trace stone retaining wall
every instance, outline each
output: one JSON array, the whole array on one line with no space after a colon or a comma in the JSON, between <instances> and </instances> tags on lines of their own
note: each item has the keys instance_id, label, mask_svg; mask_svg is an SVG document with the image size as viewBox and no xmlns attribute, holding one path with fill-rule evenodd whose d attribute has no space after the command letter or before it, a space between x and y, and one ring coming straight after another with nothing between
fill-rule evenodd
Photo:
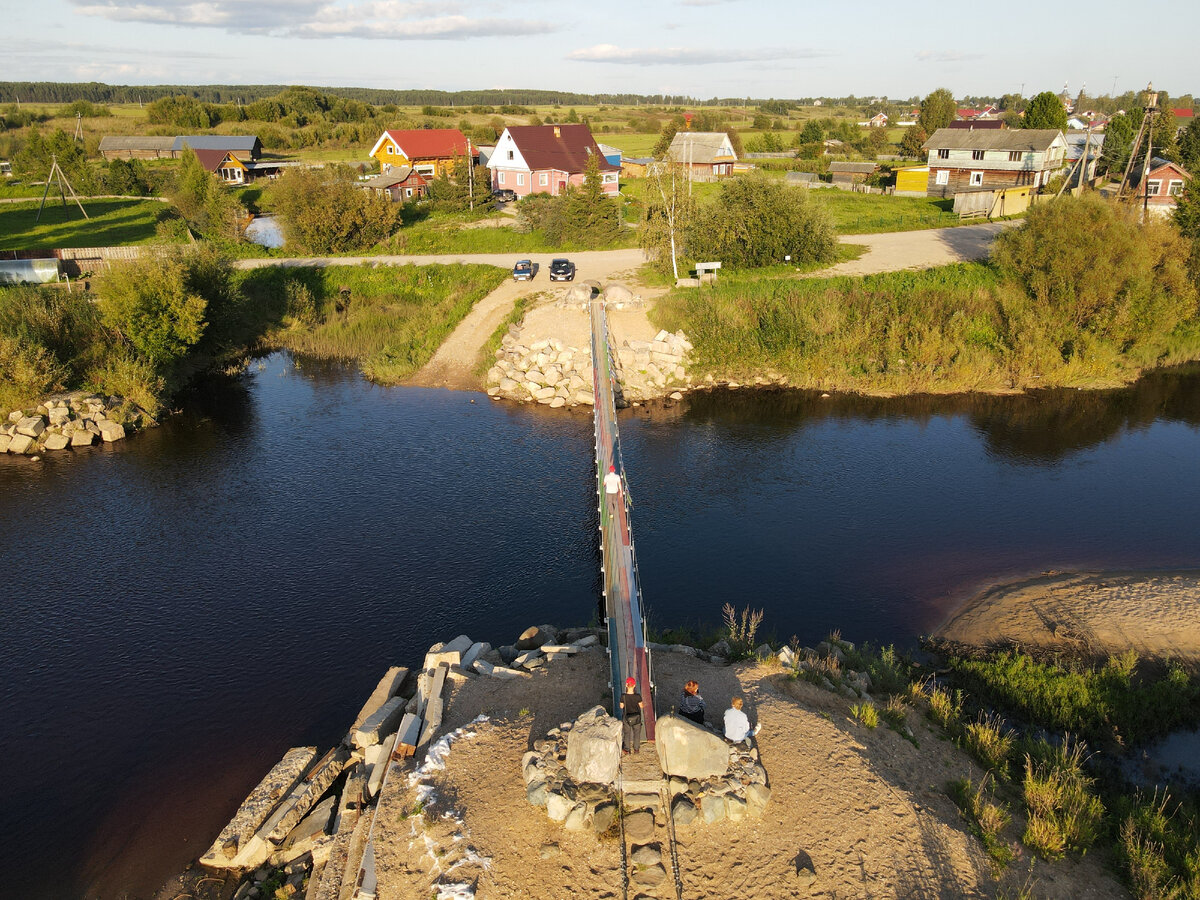
<instances>
[{"instance_id":1,"label":"stone retaining wall","mask_svg":"<svg viewBox=\"0 0 1200 900\"><path fill-rule=\"evenodd\" d=\"M521 329L514 326L504 338L493 365L487 373L487 393L491 396L527 402L532 401L555 408L594 404L591 347L568 346L556 338L543 339L527 344L522 341ZM618 385L618 405L677 394L679 400L692 383L686 369L688 355L693 348L683 332L660 331L652 341L624 341L616 350L613 362Z\"/></svg>"}]
</instances>

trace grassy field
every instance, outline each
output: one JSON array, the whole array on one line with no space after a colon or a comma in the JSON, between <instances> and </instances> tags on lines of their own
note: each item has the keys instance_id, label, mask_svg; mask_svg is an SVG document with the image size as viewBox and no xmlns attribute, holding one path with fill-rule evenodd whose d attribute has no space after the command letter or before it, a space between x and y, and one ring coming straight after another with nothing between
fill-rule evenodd
<instances>
[{"instance_id":1,"label":"grassy field","mask_svg":"<svg viewBox=\"0 0 1200 900\"><path fill-rule=\"evenodd\" d=\"M19 198L35 198L40 199L45 189L43 185L32 184L13 179L6 179L0 182L0 199Z\"/></svg>"},{"instance_id":2,"label":"grassy field","mask_svg":"<svg viewBox=\"0 0 1200 900\"><path fill-rule=\"evenodd\" d=\"M839 233L844 234L864 234L946 227L960 224L959 218L953 211L953 200L854 193L835 189L821 189L810 191L810 198L830 214Z\"/></svg>"},{"instance_id":3,"label":"grassy field","mask_svg":"<svg viewBox=\"0 0 1200 900\"><path fill-rule=\"evenodd\" d=\"M280 310L283 325L267 337L271 343L317 357L358 362L367 378L380 383L395 383L419 370L475 304L507 276L497 267L474 265L377 267L367 265L309 269L258 269L243 274L240 286L249 300L263 308Z\"/></svg>"},{"instance_id":4,"label":"grassy field","mask_svg":"<svg viewBox=\"0 0 1200 900\"><path fill-rule=\"evenodd\" d=\"M57 198L53 204L48 201L40 222L36 222L39 202L0 204L0 249L50 249L80 247L98 247L157 242L156 224L165 217L172 215L170 206L159 201L147 200L89 200L83 204L90 218L84 219L77 206L69 201L66 209Z\"/></svg>"},{"instance_id":5,"label":"grassy field","mask_svg":"<svg viewBox=\"0 0 1200 900\"><path fill-rule=\"evenodd\" d=\"M372 252L383 254L494 253L524 254L550 252L576 252L588 248L548 243L540 229L525 233L506 226L495 227L463 228L457 217L434 217L405 227L389 240L376 246ZM604 249L618 249L636 246L636 232L628 228L616 243Z\"/></svg>"}]
</instances>

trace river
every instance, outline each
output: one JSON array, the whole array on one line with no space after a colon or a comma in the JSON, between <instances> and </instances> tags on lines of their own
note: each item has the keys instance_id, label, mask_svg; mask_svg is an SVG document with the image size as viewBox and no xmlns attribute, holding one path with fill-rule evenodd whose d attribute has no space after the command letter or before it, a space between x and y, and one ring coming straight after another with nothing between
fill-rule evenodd
<instances>
[{"instance_id":1,"label":"river","mask_svg":"<svg viewBox=\"0 0 1200 900\"><path fill-rule=\"evenodd\" d=\"M335 743L386 666L416 662L430 643L461 633L504 644L530 623L584 623L594 616L599 588L590 415L489 402L482 394L369 385L350 369L277 354L189 394L163 425L119 444L31 460L0 456L0 559L8 587L0 629L0 755L9 765L0 790L2 895L22 898L145 897L206 848L245 794L290 745ZM626 410L620 418L641 573L652 626L718 621L723 602L764 608L766 636L813 643L835 627L849 637L910 645L941 622L951 605L991 581L1054 569L1200 566L1195 514L1200 505L1200 370L1156 373L1129 390L1099 393L1056 391L1016 397L869 399L795 392L698 394L665 411Z\"/></svg>"}]
</instances>

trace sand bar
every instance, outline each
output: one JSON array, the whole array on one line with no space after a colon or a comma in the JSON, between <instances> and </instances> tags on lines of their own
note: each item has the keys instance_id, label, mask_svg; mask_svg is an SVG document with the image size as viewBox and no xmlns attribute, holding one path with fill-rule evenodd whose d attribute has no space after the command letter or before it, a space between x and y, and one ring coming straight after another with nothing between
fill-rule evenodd
<instances>
[{"instance_id":1,"label":"sand bar","mask_svg":"<svg viewBox=\"0 0 1200 900\"><path fill-rule=\"evenodd\" d=\"M933 636L949 643L982 648L1011 645L1040 650L1064 650L1098 657L1132 648L1144 657L1177 659L1192 667L1200 667L1200 569L1166 571L1050 573L1032 578L993 586L966 602Z\"/></svg>"}]
</instances>

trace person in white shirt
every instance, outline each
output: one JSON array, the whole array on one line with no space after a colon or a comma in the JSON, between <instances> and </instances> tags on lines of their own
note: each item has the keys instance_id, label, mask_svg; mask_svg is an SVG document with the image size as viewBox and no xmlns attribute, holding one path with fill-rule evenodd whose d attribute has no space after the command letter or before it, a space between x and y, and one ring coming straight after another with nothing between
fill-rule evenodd
<instances>
[{"instance_id":1,"label":"person in white shirt","mask_svg":"<svg viewBox=\"0 0 1200 900\"><path fill-rule=\"evenodd\" d=\"M738 743L746 740L750 733L750 726L748 718L742 710L743 702L742 697L734 697L731 702L731 707L724 712L724 732L726 739L734 743Z\"/></svg>"},{"instance_id":2,"label":"person in white shirt","mask_svg":"<svg viewBox=\"0 0 1200 900\"><path fill-rule=\"evenodd\" d=\"M620 475L616 473L615 466L610 465L608 473L605 476L603 482L606 495L613 496L619 494L622 486L622 481Z\"/></svg>"}]
</instances>

